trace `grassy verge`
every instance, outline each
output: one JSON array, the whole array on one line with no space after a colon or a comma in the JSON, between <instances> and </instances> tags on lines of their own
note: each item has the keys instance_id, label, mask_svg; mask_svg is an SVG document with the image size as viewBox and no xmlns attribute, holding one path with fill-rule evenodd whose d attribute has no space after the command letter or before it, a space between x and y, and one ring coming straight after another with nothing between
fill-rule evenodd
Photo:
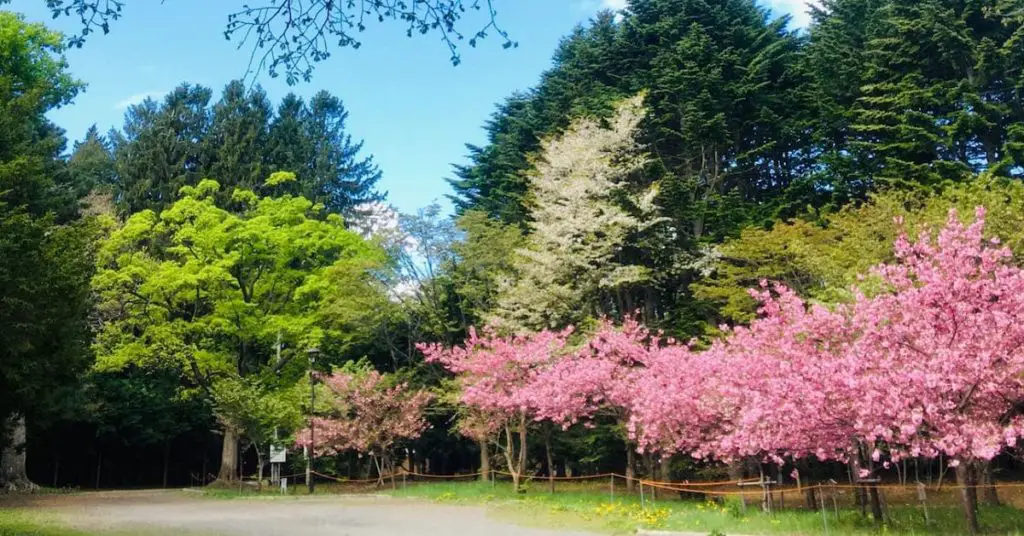
<instances>
[{"instance_id":1,"label":"grassy verge","mask_svg":"<svg viewBox=\"0 0 1024 536\"><path fill-rule=\"evenodd\" d=\"M642 506L639 497L621 495L611 500L607 491L581 489L550 494L539 484L525 494L514 494L506 482L493 486L488 483L442 483L413 485L392 493L397 496L420 498L449 503L486 504L500 517L530 525L584 529L616 534L630 533L638 528L687 531L709 534L825 534L838 536L879 534L900 535L957 535L965 533L961 511L954 507L938 507L930 509L931 523L926 524L921 511L912 507L891 507L886 524L880 529L857 511L840 510L838 520L831 510L823 517L821 512L792 510L770 516L750 507L744 512L738 500L721 503L674 500L662 500ZM983 508L980 518L985 534L1024 536L1024 511L1011 507Z\"/></svg>"},{"instance_id":2,"label":"grassy verge","mask_svg":"<svg viewBox=\"0 0 1024 536\"><path fill-rule=\"evenodd\" d=\"M0 536L90 536L89 533L69 529L22 510L0 509Z\"/></svg>"}]
</instances>

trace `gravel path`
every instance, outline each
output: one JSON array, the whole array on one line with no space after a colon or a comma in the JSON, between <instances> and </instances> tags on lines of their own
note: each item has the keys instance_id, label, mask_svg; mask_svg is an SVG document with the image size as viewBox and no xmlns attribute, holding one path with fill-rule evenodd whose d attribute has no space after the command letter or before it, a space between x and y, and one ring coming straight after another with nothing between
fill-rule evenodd
<instances>
[{"instance_id":1,"label":"gravel path","mask_svg":"<svg viewBox=\"0 0 1024 536\"><path fill-rule=\"evenodd\" d=\"M412 536L435 535L537 536L586 536L588 533L525 528L490 518L482 507L450 506L384 497L316 497L269 499L264 498L221 500L197 497L181 491L118 491L56 496L25 497L14 502L0 502L0 507L23 507L79 529L95 531L111 531L117 534L268 536L276 535L303 536Z\"/></svg>"}]
</instances>

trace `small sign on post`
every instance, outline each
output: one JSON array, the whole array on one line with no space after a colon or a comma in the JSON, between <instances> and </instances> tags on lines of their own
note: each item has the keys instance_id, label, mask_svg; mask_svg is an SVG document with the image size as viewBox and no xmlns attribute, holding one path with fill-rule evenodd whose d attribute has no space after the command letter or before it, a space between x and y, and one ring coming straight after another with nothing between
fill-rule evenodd
<instances>
[{"instance_id":1,"label":"small sign on post","mask_svg":"<svg viewBox=\"0 0 1024 536\"><path fill-rule=\"evenodd\" d=\"M270 450L270 463L286 463L287 451L283 446L277 446L271 445Z\"/></svg>"}]
</instances>

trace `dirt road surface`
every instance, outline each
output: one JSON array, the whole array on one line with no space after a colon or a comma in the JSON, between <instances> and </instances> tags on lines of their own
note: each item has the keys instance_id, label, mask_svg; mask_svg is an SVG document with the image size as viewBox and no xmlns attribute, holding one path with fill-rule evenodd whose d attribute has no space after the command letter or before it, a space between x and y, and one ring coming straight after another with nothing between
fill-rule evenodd
<instances>
[{"instance_id":1,"label":"dirt road surface","mask_svg":"<svg viewBox=\"0 0 1024 536\"><path fill-rule=\"evenodd\" d=\"M383 497L345 497L335 496L287 498L215 499L199 497L184 491L120 491L24 497L12 502L0 502L0 507L25 508L34 513L74 528L111 534L226 536L423 536L427 535L544 536L587 536L587 533L521 527L491 518L484 508L465 506L452 506Z\"/></svg>"}]
</instances>

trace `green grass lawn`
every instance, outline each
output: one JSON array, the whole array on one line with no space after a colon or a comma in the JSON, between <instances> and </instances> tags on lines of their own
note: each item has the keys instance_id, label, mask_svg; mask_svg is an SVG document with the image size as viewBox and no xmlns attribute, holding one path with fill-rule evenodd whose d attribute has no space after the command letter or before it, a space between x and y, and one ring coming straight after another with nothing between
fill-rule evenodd
<instances>
[{"instance_id":1,"label":"green grass lawn","mask_svg":"<svg viewBox=\"0 0 1024 536\"><path fill-rule=\"evenodd\" d=\"M89 533L67 529L24 510L0 509L0 536L90 536Z\"/></svg>"},{"instance_id":2,"label":"green grass lawn","mask_svg":"<svg viewBox=\"0 0 1024 536\"><path fill-rule=\"evenodd\" d=\"M617 534L630 533L638 528L690 531L712 534L800 534L857 535L880 534L903 535L959 535L965 533L961 511L953 506L938 506L930 509L931 523L926 525L921 509L911 507L890 507L885 525L879 528L855 510L840 510L838 520L830 509L823 520L821 512L793 510L782 511L770 516L748 506L745 514L739 500L730 500L721 504L697 501L663 500L642 506L639 497L618 495L613 502L607 491L602 492L597 488L549 493L542 483L535 482L526 494L514 494L509 483L498 482L494 487L489 483L462 483L416 484L393 492L394 496L421 498L442 502L490 505L497 516L531 525L585 529ZM1019 536L1024 534L1024 511L1010 507L985 508L979 513L984 533Z\"/></svg>"}]
</instances>

